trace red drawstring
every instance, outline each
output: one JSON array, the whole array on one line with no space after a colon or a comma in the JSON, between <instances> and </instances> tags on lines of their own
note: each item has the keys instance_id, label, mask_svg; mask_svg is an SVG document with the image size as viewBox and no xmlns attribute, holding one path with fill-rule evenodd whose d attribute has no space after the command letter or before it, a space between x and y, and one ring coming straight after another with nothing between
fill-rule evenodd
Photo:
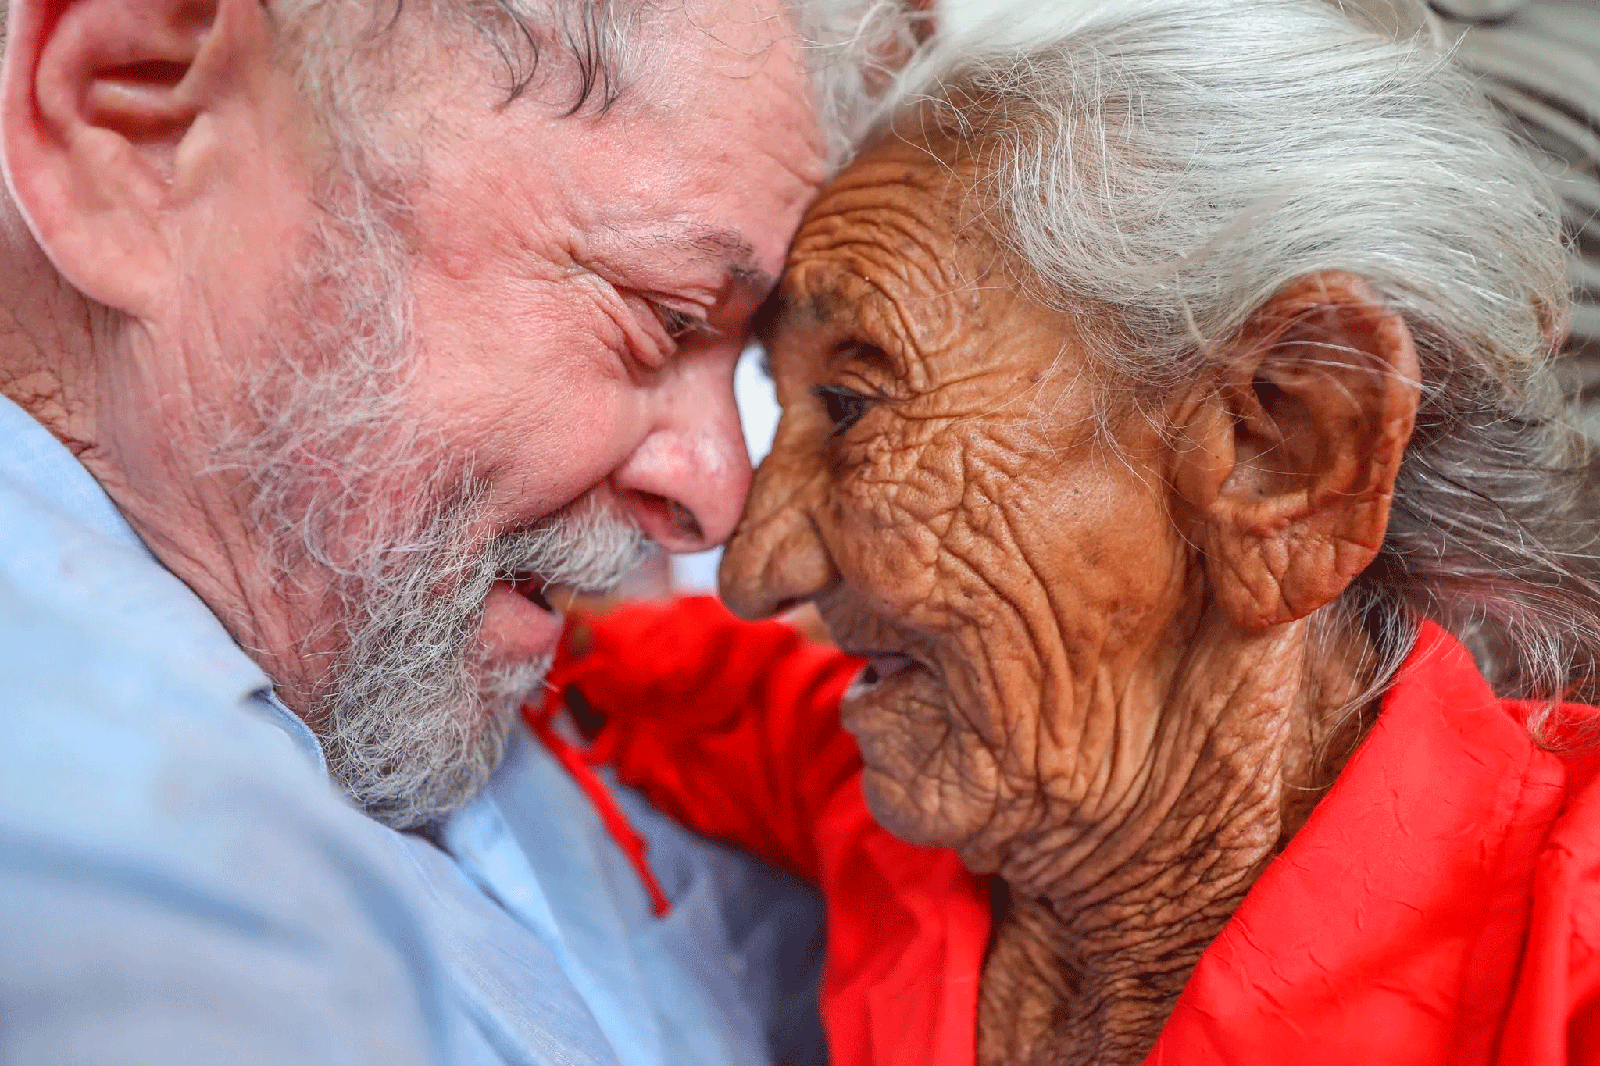
<instances>
[{"instance_id":1,"label":"red drawstring","mask_svg":"<svg viewBox=\"0 0 1600 1066\"><path fill-rule=\"evenodd\" d=\"M640 878L650 899L652 911L659 918L670 911L670 903L646 861L647 841L632 826L616 803L605 783L594 771L586 755L562 737L554 727L557 694L552 692L544 708L539 708L530 700L522 708L524 718L534 733L552 755L558 760L588 797L599 815L607 832L627 857Z\"/></svg>"}]
</instances>

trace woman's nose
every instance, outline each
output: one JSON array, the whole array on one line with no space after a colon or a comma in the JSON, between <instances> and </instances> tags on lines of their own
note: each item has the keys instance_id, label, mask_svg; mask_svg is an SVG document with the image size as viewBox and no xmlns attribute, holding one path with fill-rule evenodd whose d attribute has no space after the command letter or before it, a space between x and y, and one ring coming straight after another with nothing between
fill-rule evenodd
<instances>
[{"instance_id":1,"label":"woman's nose","mask_svg":"<svg viewBox=\"0 0 1600 1066\"><path fill-rule=\"evenodd\" d=\"M733 393L731 360L701 360L676 372L660 398L660 414L653 428L613 476L613 483L624 509L654 541L673 553L706 550L726 540L736 523L750 483L750 461Z\"/></svg>"},{"instance_id":2,"label":"woman's nose","mask_svg":"<svg viewBox=\"0 0 1600 1066\"><path fill-rule=\"evenodd\" d=\"M747 619L765 618L816 597L840 578L818 528L814 506L823 484L823 474L791 456L781 424L774 448L758 470L745 512L724 553L719 574L720 594L731 611Z\"/></svg>"}]
</instances>

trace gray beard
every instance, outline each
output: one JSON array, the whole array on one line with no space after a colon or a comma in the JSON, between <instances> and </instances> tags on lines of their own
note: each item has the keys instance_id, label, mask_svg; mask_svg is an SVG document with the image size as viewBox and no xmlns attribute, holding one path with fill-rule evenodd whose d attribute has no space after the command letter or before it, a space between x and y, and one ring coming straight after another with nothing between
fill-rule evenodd
<instances>
[{"instance_id":1,"label":"gray beard","mask_svg":"<svg viewBox=\"0 0 1600 1066\"><path fill-rule=\"evenodd\" d=\"M650 545L635 525L584 505L555 514L527 530L496 537L484 548L448 527L409 537L410 550L400 565L350 581L363 589L344 649L310 718L319 728L331 768L353 800L381 821L397 828L411 828L440 820L480 791L500 759L517 708L541 687L551 662L497 663L485 661L478 635L486 599L494 582L519 572L534 572L560 585L597 592L613 585L645 557Z\"/></svg>"},{"instance_id":2,"label":"gray beard","mask_svg":"<svg viewBox=\"0 0 1600 1066\"><path fill-rule=\"evenodd\" d=\"M237 478L276 601L287 612L299 646L264 655L294 677L275 677L322 740L331 771L355 803L394 829L436 824L479 792L500 760L518 706L542 685L549 662L488 662L478 634L486 600L496 580L524 571L582 590L604 590L645 559L652 547L634 523L580 502L522 530L491 534L485 487L467 462L455 461L439 436L415 428L423 421L407 404L408 385L417 362L410 331L404 252L394 229L360 192L347 198L344 217L329 216L288 292L288 311L269 333L267 364L218 416L223 431L210 468Z\"/></svg>"}]
</instances>

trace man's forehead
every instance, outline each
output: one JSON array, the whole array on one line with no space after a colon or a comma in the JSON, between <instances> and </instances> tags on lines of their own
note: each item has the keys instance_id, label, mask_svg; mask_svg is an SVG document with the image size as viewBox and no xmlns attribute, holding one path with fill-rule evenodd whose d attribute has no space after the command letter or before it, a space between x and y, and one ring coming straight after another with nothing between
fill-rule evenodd
<instances>
[{"instance_id":1,"label":"man's forehead","mask_svg":"<svg viewBox=\"0 0 1600 1066\"><path fill-rule=\"evenodd\" d=\"M827 172L827 146L812 73L790 5L780 0L692 0L679 14L663 18L662 32L671 35L654 53L654 61L625 98L633 113L671 125L675 146L696 151L700 168L706 172L749 165L743 157L752 151L770 156L814 188Z\"/></svg>"}]
</instances>

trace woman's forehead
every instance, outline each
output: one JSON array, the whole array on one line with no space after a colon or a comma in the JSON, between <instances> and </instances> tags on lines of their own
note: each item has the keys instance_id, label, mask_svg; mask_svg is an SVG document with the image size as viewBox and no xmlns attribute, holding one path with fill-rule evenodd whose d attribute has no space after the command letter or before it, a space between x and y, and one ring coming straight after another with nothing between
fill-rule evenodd
<instances>
[{"instance_id":1,"label":"woman's forehead","mask_svg":"<svg viewBox=\"0 0 1600 1066\"><path fill-rule=\"evenodd\" d=\"M986 227L974 224L979 213L978 172L970 157L946 137L934 143L895 135L874 142L824 190L808 212L792 244L781 293L784 315L796 324L816 324L846 316L863 300L924 298L946 294L970 282L973 269L991 270L999 248Z\"/></svg>"},{"instance_id":2,"label":"woman's forehead","mask_svg":"<svg viewBox=\"0 0 1600 1066\"><path fill-rule=\"evenodd\" d=\"M821 380L868 360L872 382L896 381L912 396L955 386L961 393L987 389L1008 392L1017 381L1034 380L1064 360L1075 365L1081 353L1074 322L1032 297L1016 256L1007 250L982 212L979 168L960 146L947 143L934 147L897 138L872 145L828 187L809 214L792 247L780 293L763 334L774 376L798 384Z\"/></svg>"},{"instance_id":3,"label":"woman's forehead","mask_svg":"<svg viewBox=\"0 0 1600 1066\"><path fill-rule=\"evenodd\" d=\"M968 143L947 133L896 130L870 141L850 164L824 187L804 217L794 247L799 252L811 235L839 224L841 220L870 221L875 214L914 209L931 224L954 223L978 191L979 167Z\"/></svg>"}]
</instances>

